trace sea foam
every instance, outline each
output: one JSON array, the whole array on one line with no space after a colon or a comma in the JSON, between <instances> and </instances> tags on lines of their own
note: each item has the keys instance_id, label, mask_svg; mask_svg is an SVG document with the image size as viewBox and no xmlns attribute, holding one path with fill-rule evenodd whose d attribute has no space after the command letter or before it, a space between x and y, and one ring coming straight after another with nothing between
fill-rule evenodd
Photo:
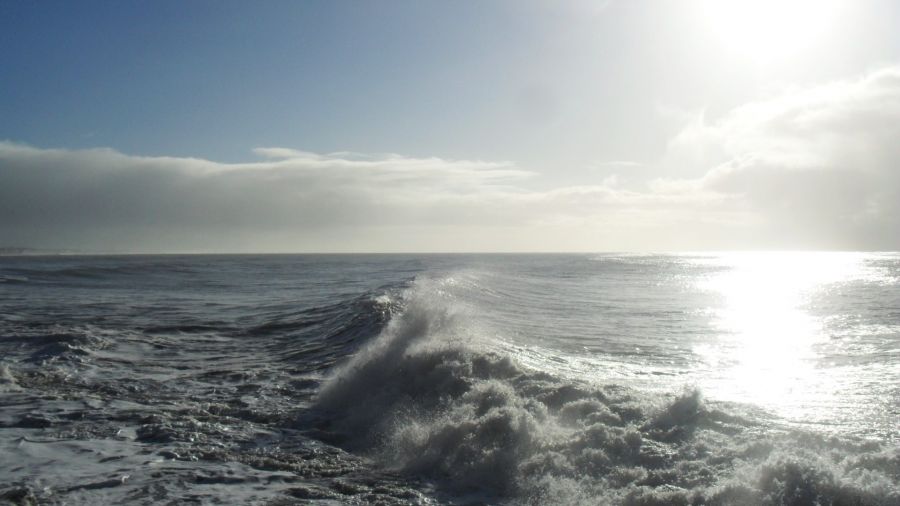
<instances>
[{"instance_id":1,"label":"sea foam","mask_svg":"<svg viewBox=\"0 0 900 506\"><path fill-rule=\"evenodd\" d=\"M430 480L449 497L467 497L474 493L493 501L541 504L552 502L569 504L607 502L626 504L900 504L900 454L878 444L829 438L752 421L713 403L705 402L697 389L659 397L634 391L621 385L594 385L522 365L479 320L476 311L455 295L453 279L421 279L403 295L402 309L376 339L337 368L321 389L315 404L323 437L354 451L359 451L400 472Z\"/></svg>"}]
</instances>

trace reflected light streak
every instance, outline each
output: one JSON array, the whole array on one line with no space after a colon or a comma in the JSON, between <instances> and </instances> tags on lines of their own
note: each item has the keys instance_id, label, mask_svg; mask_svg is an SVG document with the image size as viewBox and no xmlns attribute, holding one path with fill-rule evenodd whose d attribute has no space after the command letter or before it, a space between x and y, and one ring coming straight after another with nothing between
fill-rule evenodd
<instances>
[{"instance_id":1,"label":"reflected light streak","mask_svg":"<svg viewBox=\"0 0 900 506\"><path fill-rule=\"evenodd\" d=\"M854 253L742 253L721 257L725 270L701 282L701 288L719 294L723 305L714 311L713 324L720 332L720 340L699 347L695 350L714 370L713 383L704 387L718 397L770 407L790 418L799 419L828 401L823 396L833 395L835 386L824 369L817 367L815 344L827 338L823 331L823 321L808 312L807 306L811 296L830 285L858 277L862 270L862 256Z\"/></svg>"}]
</instances>

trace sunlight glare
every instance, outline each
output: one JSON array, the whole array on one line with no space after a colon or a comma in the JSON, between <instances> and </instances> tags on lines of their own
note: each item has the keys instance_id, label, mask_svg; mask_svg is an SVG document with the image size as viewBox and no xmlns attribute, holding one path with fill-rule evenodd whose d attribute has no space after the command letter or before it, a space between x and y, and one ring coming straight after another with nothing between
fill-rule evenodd
<instances>
[{"instance_id":1,"label":"sunlight glare","mask_svg":"<svg viewBox=\"0 0 900 506\"><path fill-rule=\"evenodd\" d=\"M762 64L795 56L822 41L838 14L838 2L834 0L703 0L701 8L705 21L721 42L730 50Z\"/></svg>"},{"instance_id":2,"label":"sunlight glare","mask_svg":"<svg viewBox=\"0 0 900 506\"><path fill-rule=\"evenodd\" d=\"M710 386L719 394L727 398L772 407L790 416L802 417L804 409L815 405L816 396L829 395L831 387L828 377L815 364L815 344L826 338L821 319L810 313L807 306L811 295L832 285L860 277L863 265L861 256L851 253L749 253L724 256L725 270L703 282L700 287L718 294L724 305L714 313L713 325L721 331L721 341L698 347L697 352L716 369L725 372Z\"/></svg>"}]
</instances>

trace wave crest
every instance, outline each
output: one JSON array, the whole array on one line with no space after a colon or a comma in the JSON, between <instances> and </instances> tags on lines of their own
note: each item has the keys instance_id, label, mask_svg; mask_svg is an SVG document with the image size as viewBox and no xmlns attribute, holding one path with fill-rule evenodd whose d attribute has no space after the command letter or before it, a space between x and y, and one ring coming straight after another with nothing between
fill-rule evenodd
<instances>
[{"instance_id":1,"label":"wave crest","mask_svg":"<svg viewBox=\"0 0 900 506\"><path fill-rule=\"evenodd\" d=\"M699 391L691 390L662 399L618 385L596 386L521 365L478 321L477 312L456 295L452 278L441 280L419 280L406 292L402 311L390 321L380 335L334 372L319 391L316 403L320 435L347 448L363 451L399 471L430 479L447 494L481 494L492 500L511 498L517 503L611 503L640 505L661 504L900 504L900 458L877 444L857 445L807 434L777 430L704 402Z\"/></svg>"}]
</instances>

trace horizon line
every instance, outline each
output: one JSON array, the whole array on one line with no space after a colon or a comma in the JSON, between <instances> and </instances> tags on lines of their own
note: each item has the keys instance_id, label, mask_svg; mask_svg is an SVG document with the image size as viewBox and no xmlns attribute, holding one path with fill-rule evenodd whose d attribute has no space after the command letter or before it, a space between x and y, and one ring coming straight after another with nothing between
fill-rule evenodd
<instances>
[{"instance_id":1,"label":"horizon line","mask_svg":"<svg viewBox=\"0 0 900 506\"><path fill-rule=\"evenodd\" d=\"M862 250L840 249L780 249L776 248L766 249L747 249L647 250L542 250L444 251L129 251L125 252L109 251L81 251L32 248L8 248L0 247L0 257L82 256L276 256L373 255L568 255L591 254L610 255L617 254L640 255L704 255L748 253L898 253L900 250ZM11 249L20 251L6 253L2 251Z\"/></svg>"}]
</instances>

